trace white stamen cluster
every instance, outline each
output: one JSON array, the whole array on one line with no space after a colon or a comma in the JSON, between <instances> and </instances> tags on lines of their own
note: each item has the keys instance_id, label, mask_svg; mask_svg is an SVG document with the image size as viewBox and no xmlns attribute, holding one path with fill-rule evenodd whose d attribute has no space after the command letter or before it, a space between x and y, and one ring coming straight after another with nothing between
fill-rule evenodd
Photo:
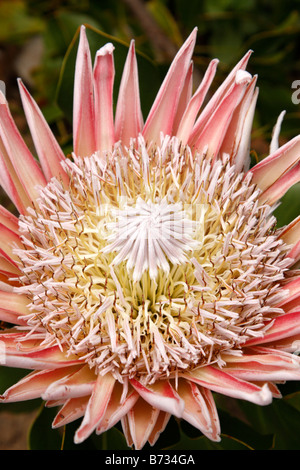
<instances>
[{"instance_id":1,"label":"white stamen cluster","mask_svg":"<svg viewBox=\"0 0 300 470\"><path fill-rule=\"evenodd\" d=\"M125 150L119 143L105 160L97 155L82 160L76 157L65 162L65 168L71 180L67 189L55 178L41 191L38 206L20 220L20 229L23 234L24 250L18 250L24 285L17 290L29 296L31 313L27 317L29 333L43 339L45 344L57 344L68 354L75 354L100 373L112 372L118 380L135 376L150 382L164 376L173 376L191 368L215 362L222 366L222 353L239 354L241 346L247 339L264 333L264 321L282 311L276 308L278 286L289 263L285 256L286 249L274 231L275 220L270 207L259 203L259 191L251 182L251 176L237 174L227 157L214 163L203 155L193 155L190 147L182 147L176 138L164 137L160 146L147 147L141 137Z\"/></svg>"},{"instance_id":2,"label":"white stamen cluster","mask_svg":"<svg viewBox=\"0 0 300 470\"><path fill-rule=\"evenodd\" d=\"M127 271L133 270L133 280L138 282L141 278L144 271L148 271L150 278L156 280L159 268L168 274L170 270L170 264L181 264L187 261L186 252L191 252L198 243L193 238L193 228L197 222L188 219L181 202L174 204L170 203L165 199L158 203L143 200L139 197L133 206L127 205L121 210L114 211L116 220L108 225L111 233L107 240L111 242L102 251L106 253L117 251L118 255L114 259L112 265L118 265L127 258Z\"/></svg>"}]
</instances>

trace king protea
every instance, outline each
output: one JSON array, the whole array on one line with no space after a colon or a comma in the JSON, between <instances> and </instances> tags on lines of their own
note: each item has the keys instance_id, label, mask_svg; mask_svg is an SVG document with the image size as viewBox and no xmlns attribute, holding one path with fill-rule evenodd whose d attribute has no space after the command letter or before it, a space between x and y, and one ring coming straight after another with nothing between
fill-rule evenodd
<instances>
[{"instance_id":1,"label":"king protea","mask_svg":"<svg viewBox=\"0 0 300 470\"><path fill-rule=\"evenodd\" d=\"M197 31L193 31L177 54L163 82L145 122L141 112L136 55L133 40L129 48L114 114L112 99L114 76L113 45L109 43L98 51L93 66L84 26L82 27L76 64L73 115L73 155L65 157L38 107L20 79L19 86L25 113L39 161L34 158L17 129L3 94L0 107L0 144L1 184L19 213L18 217L0 207L0 268L1 272L0 319L9 325L0 335L4 366L31 369L31 373L7 390L1 398L2 403L42 397L48 406L61 406L52 425L56 428L83 417L74 439L78 444L95 432L101 434L120 421L129 447L141 449L147 441L153 446L172 415L189 422L211 440L220 440L220 428L213 392L263 405L281 395L275 383L300 379L300 363L296 351L300 330L300 277L294 266L300 258L300 217L284 228L277 229L273 211L281 197L300 177L300 135L279 148L278 137L282 116L278 119L272 139L270 155L250 169L250 135L258 91L254 78L245 70L251 51L242 58L207 103L203 106L219 61L212 60L198 88L192 92L192 57Z\"/></svg>"}]
</instances>

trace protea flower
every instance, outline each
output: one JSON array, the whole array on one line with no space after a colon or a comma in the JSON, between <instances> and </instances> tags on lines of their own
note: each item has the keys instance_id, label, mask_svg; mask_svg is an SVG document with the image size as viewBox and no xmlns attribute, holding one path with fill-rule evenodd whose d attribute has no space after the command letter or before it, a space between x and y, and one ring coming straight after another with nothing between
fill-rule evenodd
<instances>
[{"instance_id":1,"label":"protea flower","mask_svg":"<svg viewBox=\"0 0 300 470\"><path fill-rule=\"evenodd\" d=\"M133 41L130 46L124 69L114 116L112 102L114 71L112 43L98 50L93 67L85 31L82 26L76 65L74 103L74 152L71 157L65 157L36 104L20 80L19 85L25 112L40 163L30 153L15 125L4 97L1 97L0 124L1 183L20 214L18 218L1 207L0 267L1 271L0 320L13 325L1 332L2 360L5 366L32 369L31 373L7 390L1 398L3 403L42 397L48 406L60 406L52 427L58 427L83 417L74 441L79 444L94 432L102 433L120 421L129 446L141 449L147 441L153 446L172 414L187 421L213 441L220 440L220 428L213 392L265 405L281 395L276 383L300 378L299 357L295 354L300 331L300 278L295 266L300 257L300 217L284 228L277 229L273 211L281 197L300 176L300 136L279 147L278 138L282 114L275 125L270 155L250 169L250 134L257 96L256 79L245 71L251 51L243 57L204 107L203 103L216 71L217 59L211 62L197 90L192 94L192 55L197 32L193 31L177 54L144 124L140 106L137 65Z\"/></svg>"}]
</instances>

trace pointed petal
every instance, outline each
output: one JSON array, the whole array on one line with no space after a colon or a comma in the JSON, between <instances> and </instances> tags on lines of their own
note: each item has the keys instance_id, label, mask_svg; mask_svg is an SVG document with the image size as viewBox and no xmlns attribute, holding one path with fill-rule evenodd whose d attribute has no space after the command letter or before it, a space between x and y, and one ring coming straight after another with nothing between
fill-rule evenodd
<instances>
[{"instance_id":1,"label":"pointed petal","mask_svg":"<svg viewBox=\"0 0 300 470\"><path fill-rule=\"evenodd\" d=\"M52 428L57 428L63 426L80 418L85 414L90 396L85 396L81 397L74 398L67 400L55 417L52 424Z\"/></svg>"},{"instance_id":2,"label":"pointed petal","mask_svg":"<svg viewBox=\"0 0 300 470\"><path fill-rule=\"evenodd\" d=\"M122 417L121 422L123 433L127 443L127 446L131 448L133 445L133 441L130 430L129 425L128 414Z\"/></svg>"},{"instance_id":3,"label":"pointed petal","mask_svg":"<svg viewBox=\"0 0 300 470\"><path fill-rule=\"evenodd\" d=\"M168 423L171 416L171 414L163 412L160 412L157 419L155 424L148 438L148 441L152 447L154 445L160 436L160 435L165 429Z\"/></svg>"},{"instance_id":4,"label":"pointed petal","mask_svg":"<svg viewBox=\"0 0 300 470\"><path fill-rule=\"evenodd\" d=\"M202 387L201 387L190 381L181 379L179 382L178 392L184 401L185 403L185 407L183 415L183 419L189 422L190 424L198 429L211 440L218 441L220 440L220 426L217 411L214 400L210 391Z\"/></svg>"},{"instance_id":5,"label":"pointed petal","mask_svg":"<svg viewBox=\"0 0 300 470\"><path fill-rule=\"evenodd\" d=\"M261 405L266 405L272 402L272 395L268 387L264 385L262 388L249 382L238 379L221 370L211 366L207 366L184 374L183 377L211 390L234 398L242 399Z\"/></svg>"},{"instance_id":6,"label":"pointed petal","mask_svg":"<svg viewBox=\"0 0 300 470\"><path fill-rule=\"evenodd\" d=\"M97 377L96 383L93 392L91 396L82 422L80 426L76 432L74 439L75 443L80 443L84 441L96 428L100 423L103 418L111 396L115 382L115 380L111 374L107 374L103 376L99 374Z\"/></svg>"},{"instance_id":7,"label":"pointed petal","mask_svg":"<svg viewBox=\"0 0 300 470\"><path fill-rule=\"evenodd\" d=\"M135 379L131 379L130 382L132 386L136 389L141 397L151 405L154 407L172 414L178 417L181 417L183 412L184 406L184 402L175 391L167 380L162 380L150 385L145 386L143 385Z\"/></svg>"},{"instance_id":8,"label":"pointed petal","mask_svg":"<svg viewBox=\"0 0 300 470\"><path fill-rule=\"evenodd\" d=\"M18 267L9 262L7 259L1 256L0 257L0 272L9 278L12 278L20 275L22 273L21 272Z\"/></svg>"},{"instance_id":9,"label":"pointed petal","mask_svg":"<svg viewBox=\"0 0 300 470\"><path fill-rule=\"evenodd\" d=\"M115 73L113 53L114 47L111 43L108 43L97 52L94 67L94 80L95 102L95 123L96 145L97 149L100 153L111 150L115 142L113 111L113 89Z\"/></svg>"},{"instance_id":10,"label":"pointed petal","mask_svg":"<svg viewBox=\"0 0 300 470\"><path fill-rule=\"evenodd\" d=\"M62 151L49 126L41 112L37 104L28 91L21 80L22 79L18 79L19 88L25 114L31 134L42 169L47 181L48 181L53 177L60 179L67 185L69 180L60 163L65 159L65 157Z\"/></svg>"},{"instance_id":11,"label":"pointed petal","mask_svg":"<svg viewBox=\"0 0 300 470\"><path fill-rule=\"evenodd\" d=\"M183 45L177 54L166 76L150 111L143 130L143 134L146 141L151 142L158 142L160 138L160 133L167 135L172 135L173 125L180 97L190 65L192 55L196 39L197 30L196 27Z\"/></svg>"},{"instance_id":12,"label":"pointed petal","mask_svg":"<svg viewBox=\"0 0 300 470\"><path fill-rule=\"evenodd\" d=\"M289 170L285 173L275 182L265 190L263 192L259 197L260 202L269 204L271 206L281 199L284 195L292 186L300 181L300 161L296 164Z\"/></svg>"},{"instance_id":13,"label":"pointed petal","mask_svg":"<svg viewBox=\"0 0 300 470\"><path fill-rule=\"evenodd\" d=\"M234 161L235 167L237 172L242 172L248 171L251 162L250 159L251 135L253 125L253 121L255 112L258 95L258 88L256 88L253 94L251 102L248 109L245 114L243 125L239 127L239 131L237 139L237 146L235 152Z\"/></svg>"},{"instance_id":14,"label":"pointed petal","mask_svg":"<svg viewBox=\"0 0 300 470\"><path fill-rule=\"evenodd\" d=\"M10 161L6 151L0 137L0 184L3 189L15 206L19 212L19 213L24 214L26 213L26 208L30 206L31 203L22 187L14 169Z\"/></svg>"},{"instance_id":15,"label":"pointed petal","mask_svg":"<svg viewBox=\"0 0 300 470\"><path fill-rule=\"evenodd\" d=\"M279 136L283 119L286 113L286 111L283 111L279 116L277 120L276 124L273 129L272 138L270 146L270 154L271 154L277 151L279 147Z\"/></svg>"},{"instance_id":16,"label":"pointed petal","mask_svg":"<svg viewBox=\"0 0 300 470\"><path fill-rule=\"evenodd\" d=\"M273 383L272 382L268 382L268 386L272 393L272 396L275 398L282 398L282 394L281 393L277 386ZM258 383L258 385L263 386L263 384Z\"/></svg>"},{"instance_id":17,"label":"pointed petal","mask_svg":"<svg viewBox=\"0 0 300 470\"><path fill-rule=\"evenodd\" d=\"M300 311L296 312L292 312L284 315L279 316L270 322L269 323L270 326L267 328L262 338L257 337L249 340L244 344L245 347L257 345L261 344L272 343L276 341L288 338L295 335L300 334Z\"/></svg>"},{"instance_id":18,"label":"pointed petal","mask_svg":"<svg viewBox=\"0 0 300 470\"><path fill-rule=\"evenodd\" d=\"M78 365L82 362L75 356L68 357L63 353L61 351L58 346L54 346L47 348L42 348L39 346L29 352L20 348L18 343L11 343L7 349L6 346L5 336L1 334L0 339L5 348L5 353L2 358L2 364L9 367L15 367L20 368L41 370L48 369L54 369L74 365Z\"/></svg>"},{"instance_id":19,"label":"pointed petal","mask_svg":"<svg viewBox=\"0 0 300 470\"><path fill-rule=\"evenodd\" d=\"M73 139L74 153L78 156L83 157L90 156L96 151L95 128L95 116L93 90L93 82L92 65L89 46L86 35L85 27L81 25L79 45L77 55L75 72L73 110Z\"/></svg>"},{"instance_id":20,"label":"pointed petal","mask_svg":"<svg viewBox=\"0 0 300 470\"><path fill-rule=\"evenodd\" d=\"M195 147L200 152L206 151L208 155L216 157L219 151L235 110L238 106L246 90L246 89L252 78L248 72L243 71L239 71L236 78L236 82L221 101L216 109L204 125L203 128L193 140L189 141L189 145Z\"/></svg>"},{"instance_id":21,"label":"pointed petal","mask_svg":"<svg viewBox=\"0 0 300 470\"><path fill-rule=\"evenodd\" d=\"M139 88L138 73L137 62L135 52L134 41L131 41L130 47L128 53L124 68L119 90L119 94L116 108L115 123L115 135L116 141L121 140L124 145L128 146L131 138L137 138L143 127L143 119L141 110Z\"/></svg>"},{"instance_id":22,"label":"pointed petal","mask_svg":"<svg viewBox=\"0 0 300 470\"><path fill-rule=\"evenodd\" d=\"M83 367L70 376L60 378L62 379L51 383L48 388L44 391L42 396L43 400L66 400L72 398L76 398L82 396L91 395L95 385L96 380L96 376L94 372L87 365Z\"/></svg>"},{"instance_id":23,"label":"pointed petal","mask_svg":"<svg viewBox=\"0 0 300 470\"><path fill-rule=\"evenodd\" d=\"M230 155L231 163L235 165L237 172L243 171L245 168L248 169L250 161L250 145L252 126L256 102L258 94L258 89L254 87L256 86L257 77L254 76L245 93L240 103L234 111L230 125L227 131L220 149L220 154L225 153Z\"/></svg>"},{"instance_id":24,"label":"pointed petal","mask_svg":"<svg viewBox=\"0 0 300 470\"><path fill-rule=\"evenodd\" d=\"M290 353L264 348L257 347L253 349L253 354L244 354L241 356L229 356L224 355L226 366L223 370L233 376L240 379L249 381L273 381L300 380L300 358Z\"/></svg>"},{"instance_id":25,"label":"pointed petal","mask_svg":"<svg viewBox=\"0 0 300 470\"><path fill-rule=\"evenodd\" d=\"M284 307L291 302L300 297L300 277L299 277L287 282L281 289L282 294L286 293L285 297L275 306Z\"/></svg>"},{"instance_id":26,"label":"pointed petal","mask_svg":"<svg viewBox=\"0 0 300 470\"><path fill-rule=\"evenodd\" d=\"M123 385L117 382L115 385L103 419L100 424L97 428L96 432L99 434L104 432L112 427L120 421L130 410L135 404L139 398L139 394L134 390L130 390L125 399L122 399L123 389Z\"/></svg>"},{"instance_id":27,"label":"pointed petal","mask_svg":"<svg viewBox=\"0 0 300 470\"><path fill-rule=\"evenodd\" d=\"M188 104L192 96L193 90L193 74L194 66L192 61L191 61L182 90L179 100L177 110L174 118L173 129L173 135L177 135L178 128Z\"/></svg>"},{"instance_id":28,"label":"pointed petal","mask_svg":"<svg viewBox=\"0 0 300 470\"><path fill-rule=\"evenodd\" d=\"M10 212L7 209L0 205L0 223L17 234L19 233L19 231L18 218Z\"/></svg>"},{"instance_id":29,"label":"pointed petal","mask_svg":"<svg viewBox=\"0 0 300 470\"><path fill-rule=\"evenodd\" d=\"M17 255L13 252L15 247L22 248L22 244L19 236L8 228L0 223L0 251L1 255L5 257L9 262L18 267L18 263L19 259Z\"/></svg>"},{"instance_id":30,"label":"pointed petal","mask_svg":"<svg viewBox=\"0 0 300 470\"><path fill-rule=\"evenodd\" d=\"M276 348L276 350L292 353L299 355L300 351L300 334L296 334L296 335L289 336L286 338L280 339L273 342L272 343L272 347Z\"/></svg>"},{"instance_id":31,"label":"pointed petal","mask_svg":"<svg viewBox=\"0 0 300 470\"><path fill-rule=\"evenodd\" d=\"M50 370L35 371L27 375L7 390L0 398L0 402L13 402L29 400L41 397L43 393L51 383L71 374L74 373L74 367L66 368Z\"/></svg>"},{"instance_id":32,"label":"pointed petal","mask_svg":"<svg viewBox=\"0 0 300 470\"><path fill-rule=\"evenodd\" d=\"M198 88L190 100L183 115L178 129L176 133L178 139L182 141L186 145L188 141L195 122L195 120L200 109L206 96L208 90L215 75L217 66L219 61L215 59L210 62L210 63L206 72Z\"/></svg>"},{"instance_id":33,"label":"pointed petal","mask_svg":"<svg viewBox=\"0 0 300 470\"><path fill-rule=\"evenodd\" d=\"M204 126L210 117L216 110L220 103L227 94L232 87L236 81L236 76L239 71L244 71L251 55L253 51L249 50L245 55L233 69L214 94L199 116L195 124L189 140L189 144L195 141L201 133Z\"/></svg>"},{"instance_id":34,"label":"pointed petal","mask_svg":"<svg viewBox=\"0 0 300 470\"><path fill-rule=\"evenodd\" d=\"M26 295L21 295L14 292L8 292L0 291L0 319L13 324L22 325L27 324L23 319L22 321L22 316L30 313L28 306L29 301Z\"/></svg>"},{"instance_id":35,"label":"pointed petal","mask_svg":"<svg viewBox=\"0 0 300 470\"><path fill-rule=\"evenodd\" d=\"M279 148L276 152L271 154L249 170L253 175L252 181L257 184L261 190L264 190L271 186L281 176L296 163L300 158L300 136L297 136Z\"/></svg>"},{"instance_id":36,"label":"pointed petal","mask_svg":"<svg viewBox=\"0 0 300 470\"><path fill-rule=\"evenodd\" d=\"M294 220L282 230L279 236L287 245L291 245L291 249L288 255L291 259L292 258L295 263L300 259L300 216L299 216Z\"/></svg>"},{"instance_id":37,"label":"pointed petal","mask_svg":"<svg viewBox=\"0 0 300 470\"><path fill-rule=\"evenodd\" d=\"M22 187L27 196L30 201L35 201L39 196L38 186L44 187L46 184L46 180L36 161L30 152L17 128L6 104L0 104L0 135L9 158L14 168L15 172Z\"/></svg>"},{"instance_id":38,"label":"pointed petal","mask_svg":"<svg viewBox=\"0 0 300 470\"><path fill-rule=\"evenodd\" d=\"M143 448L151 434L154 428L160 413L159 410L154 408L149 404L140 398L129 412L127 415L129 431L134 445L136 450L139 450Z\"/></svg>"}]
</instances>

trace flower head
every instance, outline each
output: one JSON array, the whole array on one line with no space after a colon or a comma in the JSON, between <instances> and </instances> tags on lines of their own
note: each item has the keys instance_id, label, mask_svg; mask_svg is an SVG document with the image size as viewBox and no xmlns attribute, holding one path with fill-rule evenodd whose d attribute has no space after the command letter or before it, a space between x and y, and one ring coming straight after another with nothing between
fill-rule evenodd
<instances>
[{"instance_id":1,"label":"flower head","mask_svg":"<svg viewBox=\"0 0 300 470\"><path fill-rule=\"evenodd\" d=\"M114 69L112 43L98 50L93 67L84 27L82 27L76 65L74 96L74 151L71 158L65 157L37 106L20 80L19 85L25 112L39 159L39 165L26 146L15 125L3 95L0 107L0 145L1 183L19 212L18 219L2 207L0 213L0 267L2 278L0 297L0 320L15 325L1 332L0 340L5 347L4 365L34 370L5 392L0 400L7 402L42 397L48 405L59 403L61 407L53 423L55 428L83 417L74 442L83 442L94 430L100 434L121 421L128 444L140 450L148 440L153 446L172 414L187 421L213 440L220 440L220 428L212 391L264 405L280 395L275 383L300 378L300 359L292 353L297 349L300 325L298 306L300 294L299 272L293 267L300 257L299 218L282 229L277 229L273 211L277 202L290 186L299 180L299 136L279 148L277 142L281 118L276 126L269 156L250 169L250 134L257 96L256 79L245 71L250 51L237 65L204 107L203 103L216 71L217 60L212 61L197 90L192 94L192 55L197 33L195 29L176 56L144 124L140 106L137 65L133 41L130 46L121 81L115 115L112 104Z\"/></svg>"}]
</instances>

